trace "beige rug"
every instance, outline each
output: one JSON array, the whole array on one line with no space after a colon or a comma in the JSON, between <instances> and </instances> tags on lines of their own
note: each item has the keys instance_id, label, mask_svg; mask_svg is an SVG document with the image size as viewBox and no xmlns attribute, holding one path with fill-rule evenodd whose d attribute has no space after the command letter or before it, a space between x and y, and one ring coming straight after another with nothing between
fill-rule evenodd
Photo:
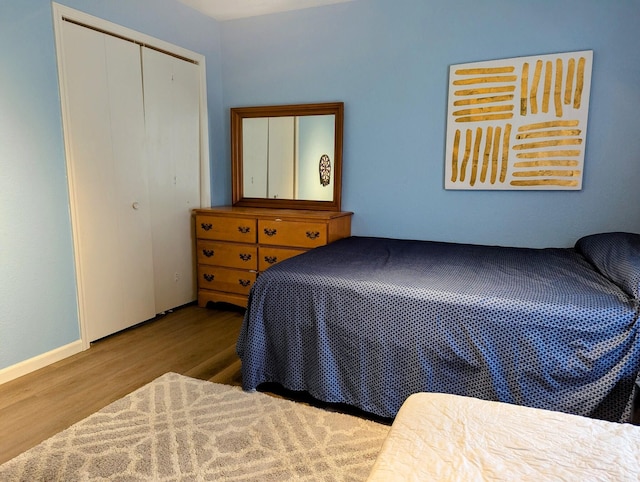
<instances>
[{"instance_id":1,"label":"beige rug","mask_svg":"<svg viewBox=\"0 0 640 482\"><path fill-rule=\"evenodd\" d=\"M247 393L238 388L199 380L172 373L168 373L0 466L0 481L74 481L97 480L140 481L171 481L240 480L281 481L292 480L353 481L366 479L390 427L349 415L328 411L261 393Z\"/></svg>"}]
</instances>

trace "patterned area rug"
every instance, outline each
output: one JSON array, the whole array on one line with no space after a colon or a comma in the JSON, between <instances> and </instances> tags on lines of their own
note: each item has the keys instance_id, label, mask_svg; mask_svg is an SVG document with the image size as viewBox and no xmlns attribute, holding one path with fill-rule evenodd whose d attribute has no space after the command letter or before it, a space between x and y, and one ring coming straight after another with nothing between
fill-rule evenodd
<instances>
[{"instance_id":1,"label":"patterned area rug","mask_svg":"<svg viewBox=\"0 0 640 482\"><path fill-rule=\"evenodd\" d=\"M238 388L199 380L172 373L168 373L0 466L0 481L74 481L97 480L144 481L209 480L256 480L265 481L302 480L353 481L366 479L388 431L388 426L353 416L328 411L257 392L247 393Z\"/></svg>"}]
</instances>

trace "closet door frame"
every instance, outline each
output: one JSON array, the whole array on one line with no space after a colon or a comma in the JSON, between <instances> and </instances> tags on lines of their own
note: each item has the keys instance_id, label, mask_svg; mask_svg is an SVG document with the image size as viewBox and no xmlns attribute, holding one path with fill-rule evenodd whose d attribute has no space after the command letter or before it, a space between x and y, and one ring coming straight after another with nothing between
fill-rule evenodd
<instances>
[{"instance_id":1,"label":"closet door frame","mask_svg":"<svg viewBox=\"0 0 640 482\"><path fill-rule=\"evenodd\" d=\"M68 186L75 264L78 311L82 349L86 351L90 346L87 331L85 311L85 302L80 274L81 270L77 241L79 237L76 208L77 199L75 191L72 160L70 156L70 141L66 127L69 123L68 99L66 95L67 89L62 48L62 23L69 21L169 54L192 62L199 67L200 83L200 147L200 207L211 207L210 184L209 135L207 109L206 70L205 56L150 36L57 3L52 2L52 7L60 92Z\"/></svg>"}]
</instances>

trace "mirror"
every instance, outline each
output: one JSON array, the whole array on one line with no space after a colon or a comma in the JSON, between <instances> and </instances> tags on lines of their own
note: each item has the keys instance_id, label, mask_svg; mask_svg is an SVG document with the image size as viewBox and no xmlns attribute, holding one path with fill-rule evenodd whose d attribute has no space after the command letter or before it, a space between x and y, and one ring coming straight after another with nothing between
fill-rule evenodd
<instances>
[{"instance_id":1,"label":"mirror","mask_svg":"<svg viewBox=\"0 0 640 482\"><path fill-rule=\"evenodd\" d=\"M343 121L343 102L332 103L305 104L231 108L232 201L234 206L324 210L339 211L341 206L341 188Z\"/></svg>"}]
</instances>

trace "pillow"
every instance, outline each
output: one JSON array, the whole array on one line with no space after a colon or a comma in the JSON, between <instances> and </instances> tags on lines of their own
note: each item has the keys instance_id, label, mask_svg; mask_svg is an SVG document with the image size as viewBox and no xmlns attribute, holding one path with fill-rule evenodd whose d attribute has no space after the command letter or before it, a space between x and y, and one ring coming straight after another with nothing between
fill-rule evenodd
<instances>
[{"instance_id":1,"label":"pillow","mask_svg":"<svg viewBox=\"0 0 640 482\"><path fill-rule=\"evenodd\" d=\"M640 234L618 232L589 235L579 239L574 247L603 274L630 295L636 299L640 298Z\"/></svg>"}]
</instances>

